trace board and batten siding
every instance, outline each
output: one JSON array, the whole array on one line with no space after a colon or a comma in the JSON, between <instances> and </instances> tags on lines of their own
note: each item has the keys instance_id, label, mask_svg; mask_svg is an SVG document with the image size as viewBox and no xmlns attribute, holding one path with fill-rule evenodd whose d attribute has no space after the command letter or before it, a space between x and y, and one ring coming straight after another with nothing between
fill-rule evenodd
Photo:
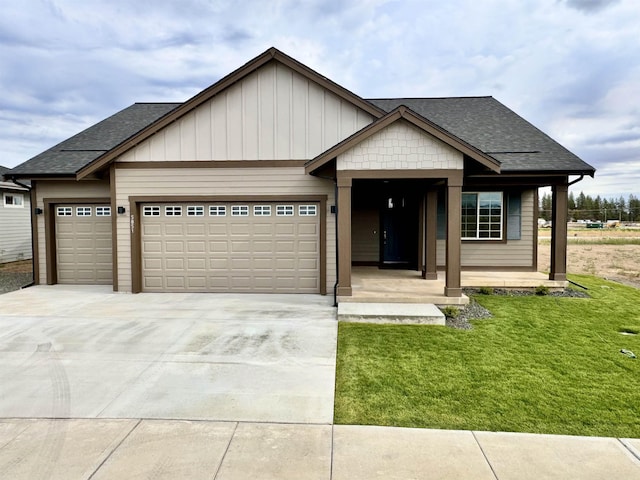
<instances>
[{"instance_id":1,"label":"board and batten siding","mask_svg":"<svg viewBox=\"0 0 640 480\"><path fill-rule=\"evenodd\" d=\"M34 208L38 207L44 210L44 199L67 198L110 198L110 193L109 181L94 181L36 181L36 204ZM47 284L46 259L45 226L44 215L37 215L38 242L39 284Z\"/></svg>"},{"instance_id":2,"label":"board and batten siding","mask_svg":"<svg viewBox=\"0 0 640 480\"><path fill-rule=\"evenodd\" d=\"M373 121L372 116L283 65L271 62L225 90L121 156L119 161L126 162L150 161L273 160L310 160Z\"/></svg>"},{"instance_id":3,"label":"board and batten siding","mask_svg":"<svg viewBox=\"0 0 640 480\"><path fill-rule=\"evenodd\" d=\"M533 190L522 191L521 202L521 240L509 240L505 243L498 243L478 241L463 242L461 250L461 268L470 267L530 267L535 269L533 254L534 248L534 228L537 228L537 219L534 219L534 202L535 196ZM437 263L440 268L445 266L446 240L437 240Z\"/></svg>"},{"instance_id":4,"label":"board and batten siding","mask_svg":"<svg viewBox=\"0 0 640 480\"><path fill-rule=\"evenodd\" d=\"M0 264L10 262L32 258L31 238L30 207L30 196L29 191L9 190L0 189ZM21 195L23 199L23 205L20 207L9 207L4 205L4 193L12 195Z\"/></svg>"},{"instance_id":5,"label":"board and batten siding","mask_svg":"<svg viewBox=\"0 0 640 480\"><path fill-rule=\"evenodd\" d=\"M129 207L129 196L162 196L164 203L170 202L172 196L233 196L250 200L251 196L265 195L273 197L275 202L279 196L327 195L326 231L327 235L327 289L330 290L335 282L336 275L335 264L335 219L329 208L335 204L333 182L304 174L304 167L253 168L190 168L116 169L116 205L127 207L127 215L117 215L118 290L128 292L132 291L131 249L131 237Z\"/></svg>"}]
</instances>

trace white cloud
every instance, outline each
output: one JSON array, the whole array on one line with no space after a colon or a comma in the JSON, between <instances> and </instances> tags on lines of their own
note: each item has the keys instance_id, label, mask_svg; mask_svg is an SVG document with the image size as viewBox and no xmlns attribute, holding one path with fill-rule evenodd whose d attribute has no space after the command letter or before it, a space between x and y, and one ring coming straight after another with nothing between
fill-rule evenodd
<instances>
[{"instance_id":1,"label":"white cloud","mask_svg":"<svg viewBox=\"0 0 640 480\"><path fill-rule=\"evenodd\" d=\"M85 127L136 101L183 101L273 45L324 75L364 97L492 95L598 168L594 188L610 188L617 174L632 179L640 156L637 127L640 123L640 63L637 56L640 16L636 0L456 0L448 2L425 2L421 0L248 0L240 3L232 0L142 0L134 2L127 0L25 0L4 4L0 25L0 133L1 163L14 166ZM631 172L610 167L616 163L630 166Z\"/></svg>"}]
</instances>

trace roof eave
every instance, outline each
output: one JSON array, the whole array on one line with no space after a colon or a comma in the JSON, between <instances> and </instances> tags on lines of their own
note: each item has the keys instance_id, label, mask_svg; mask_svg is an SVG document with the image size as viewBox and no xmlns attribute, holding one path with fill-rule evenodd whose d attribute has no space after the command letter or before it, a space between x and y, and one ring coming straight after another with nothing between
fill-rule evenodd
<instances>
[{"instance_id":1,"label":"roof eave","mask_svg":"<svg viewBox=\"0 0 640 480\"><path fill-rule=\"evenodd\" d=\"M495 173L500 173L500 162L445 130L436 124L421 116L405 106L401 105L382 117L316 157L307 163L305 167L305 172L310 174L334 158L350 149L367 138L385 128L396 121L403 119L408 121L425 132L435 137L464 154L477 161Z\"/></svg>"}]
</instances>

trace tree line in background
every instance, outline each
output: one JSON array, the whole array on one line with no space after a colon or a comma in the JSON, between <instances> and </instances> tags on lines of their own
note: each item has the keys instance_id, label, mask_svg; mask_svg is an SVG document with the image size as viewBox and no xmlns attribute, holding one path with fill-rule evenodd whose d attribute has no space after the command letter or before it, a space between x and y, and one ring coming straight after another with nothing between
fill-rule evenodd
<instances>
[{"instance_id":1,"label":"tree line in background","mask_svg":"<svg viewBox=\"0 0 640 480\"><path fill-rule=\"evenodd\" d=\"M601 198L599 195L594 198L581 192L577 197L570 191L568 198L568 213L569 219L573 221L582 220L600 221L605 222L610 220L631 221L640 221L640 199L632 194L626 199L622 196L616 199ZM540 218L547 220L551 220L552 214L552 195L545 193L540 200L539 210Z\"/></svg>"}]
</instances>

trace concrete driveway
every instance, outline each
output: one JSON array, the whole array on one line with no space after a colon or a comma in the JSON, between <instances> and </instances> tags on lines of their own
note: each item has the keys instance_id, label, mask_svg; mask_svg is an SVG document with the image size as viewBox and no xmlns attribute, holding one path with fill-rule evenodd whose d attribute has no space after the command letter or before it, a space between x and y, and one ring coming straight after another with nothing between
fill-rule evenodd
<instances>
[{"instance_id":1,"label":"concrete driveway","mask_svg":"<svg viewBox=\"0 0 640 480\"><path fill-rule=\"evenodd\" d=\"M110 287L38 286L0 296L0 417L35 418L176 419L331 424L333 415L337 321L331 298L317 295L150 294L133 295L113 293Z\"/></svg>"}]
</instances>

